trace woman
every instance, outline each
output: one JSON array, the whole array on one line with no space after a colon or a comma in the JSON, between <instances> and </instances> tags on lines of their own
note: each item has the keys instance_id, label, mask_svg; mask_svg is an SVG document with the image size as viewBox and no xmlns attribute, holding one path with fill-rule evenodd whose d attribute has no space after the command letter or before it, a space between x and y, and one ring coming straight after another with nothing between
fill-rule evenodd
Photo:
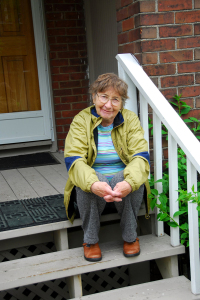
<instances>
[{"instance_id":1,"label":"woman","mask_svg":"<svg viewBox=\"0 0 200 300\"><path fill-rule=\"evenodd\" d=\"M83 246L85 259L89 261L98 261L102 259L101 251L98 244L98 234L100 226L100 216L104 209L107 202L114 202L117 210L121 218L122 237L124 241L123 252L126 257L139 255L140 251L139 240L136 233L137 223L137 215L143 199L144 189L144 182L148 182L149 164L148 146L146 141L143 136L143 130L140 125L138 117L132 112L123 108L126 99L128 98L127 93L128 88L127 84L116 75L111 73L100 75L90 88L94 105L85 109L75 116L69 130L66 140L64 156L69 176L65 189L64 200L68 218L73 222L74 216L74 205L73 201L76 200L81 218L83 222L84 240Z\"/></svg>"}]
</instances>

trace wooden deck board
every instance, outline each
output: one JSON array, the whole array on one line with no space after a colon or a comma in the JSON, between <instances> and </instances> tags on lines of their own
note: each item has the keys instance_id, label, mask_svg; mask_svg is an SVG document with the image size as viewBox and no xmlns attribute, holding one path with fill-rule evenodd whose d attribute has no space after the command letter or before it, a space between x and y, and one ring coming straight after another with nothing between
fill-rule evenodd
<instances>
[{"instance_id":1,"label":"wooden deck board","mask_svg":"<svg viewBox=\"0 0 200 300\"><path fill-rule=\"evenodd\" d=\"M39 196L34 190L31 186L26 180L20 173L18 170L14 169L10 170L6 170L1 172L1 173L10 187L14 193L17 199L23 199L34 198ZM10 200L12 199L7 199Z\"/></svg>"},{"instance_id":2,"label":"wooden deck board","mask_svg":"<svg viewBox=\"0 0 200 300\"><path fill-rule=\"evenodd\" d=\"M17 198L13 191L7 182L4 178L2 174L0 172L0 202L2 202L10 200L16 200Z\"/></svg>"},{"instance_id":3,"label":"wooden deck board","mask_svg":"<svg viewBox=\"0 0 200 300\"><path fill-rule=\"evenodd\" d=\"M23 177L26 178L26 179L28 183L34 190L38 195L40 197L46 196L49 195L54 195L59 193L38 171L35 168L31 167L32 168L28 168L18 169L18 170Z\"/></svg>"}]
</instances>

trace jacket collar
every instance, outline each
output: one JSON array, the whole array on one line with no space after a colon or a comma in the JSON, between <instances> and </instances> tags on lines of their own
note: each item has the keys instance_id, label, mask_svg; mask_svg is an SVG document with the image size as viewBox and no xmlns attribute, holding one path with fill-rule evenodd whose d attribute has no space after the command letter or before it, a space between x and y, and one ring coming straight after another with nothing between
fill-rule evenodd
<instances>
[{"instance_id":1,"label":"jacket collar","mask_svg":"<svg viewBox=\"0 0 200 300\"><path fill-rule=\"evenodd\" d=\"M114 128L120 125L124 122L124 119L122 113L119 111L114 120L113 124L113 128ZM92 106L91 111L92 115L98 118L101 116L97 114L95 106Z\"/></svg>"}]
</instances>

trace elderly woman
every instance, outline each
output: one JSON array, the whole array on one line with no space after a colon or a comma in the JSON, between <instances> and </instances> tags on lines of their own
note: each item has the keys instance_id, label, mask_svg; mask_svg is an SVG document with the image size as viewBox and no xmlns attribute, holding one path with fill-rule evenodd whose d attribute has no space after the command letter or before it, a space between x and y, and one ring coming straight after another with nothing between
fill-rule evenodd
<instances>
[{"instance_id":1,"label":"elderly woman","mask_svg":"<svg viewBox=\"0 0 200 300\"><path fill-rule=\"evenodd\" d=\"M139 255L140 251L139 241L136 230L137 226L137 215L143 199L144 191L144 183L147 181L149 172L149 159L147 142L144 138L143 131L138 118L135 113L123 108L127 95L128 85L116 75L111 73L107 73L99 76L90 88L94 105L83 110L75 116L66 139L64 155L69 177L65 188L64 201L68 217L72 222L74 218L74 205L73 201L77 202L78 209L83 223L84 239L83 243L85 259L89 261L98 261L102 259L101 251L98 244L98 235L100 227L100 217L104 209L107 202L114 202L117 210L121 218L122 237L124 241L123 252L126 257L130 257Z\"/></svg>"}]
</instances>

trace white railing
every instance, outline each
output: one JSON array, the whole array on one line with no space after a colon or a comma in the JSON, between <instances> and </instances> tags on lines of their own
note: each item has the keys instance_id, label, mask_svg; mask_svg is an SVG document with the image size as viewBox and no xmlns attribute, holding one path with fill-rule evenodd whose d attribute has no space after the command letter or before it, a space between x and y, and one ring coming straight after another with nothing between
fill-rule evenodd
<instances>
[{"instance_id":1,"label":"white railing","mask_svg":"<svg viewBox=\"0 0 200 300\"><path fill-rule=\"evenodd\" d=\"M139 91L140 109L140 118L141 124L145 132L145 137L148 142L149 140L148 115L148 105L150 105L153 111L153 138L154 160L154 175L155 181L162 178L162 143L161 124L163 123L168 130L168 151L169 173L169 187L170 215L172 216L178 209L178 170L177 145L181 146L187 157L187 190L190 192L193 185L197 191L197 171L200 172L200 144L191 131L168 102L144 71L132 54L119 54L115 57L118 61L118 67L119 77L126 81L129 86L129 96L132 101L127 101L128 103L126 107L138 114L137 107L137 96L136 87ZM191 289L194 294L200 294L200 264L199 249L198 214L196 208L196 204L189 202L188 206L189 222L190 263L191 275ZM170 228L171 244L174 247L180 244L179 227L175 228ZM163 223L156 221L156 234L161 237L164 234ZM162 193L162 183L156 183L155 189ZM178 216L175 221L179 222Z\"/></svg>"}]
</instances>

